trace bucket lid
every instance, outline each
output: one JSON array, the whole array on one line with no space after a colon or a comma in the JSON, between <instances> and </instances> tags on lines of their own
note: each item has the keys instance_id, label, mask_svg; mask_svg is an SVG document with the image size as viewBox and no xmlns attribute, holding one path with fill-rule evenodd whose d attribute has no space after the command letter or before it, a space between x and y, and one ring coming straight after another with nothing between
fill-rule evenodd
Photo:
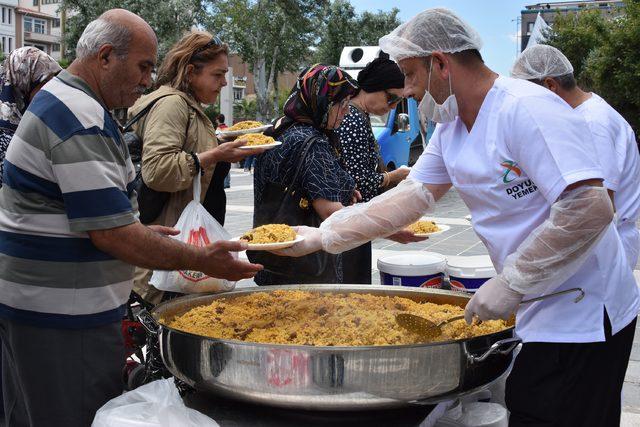
<instances>
[{"instance_id":1,"label":"bucket lid","mask_svg":"<svg viewBox=\"0 0 640 427\"><path fill-rule=\"evenodd\" d=\"M450 277L465 278L490 278L496 276L496 272L489 256L487 255L482 255L478 256L453 256L447 257L447 263L446 270Z\"/></svg>"},{"instance_id":2,"label":"bucket lid","mask_svg":"<svg viewBox=\"0 0 640 427\"><path fill-rule=\"evenodd\" d=\"M417 276L441 273L444 272L446 264L446 258L441 254L430 252L403 252L400 254L396 254L383 256L378 259L377 264L378 270L385 273L401 276Z\"/></svg>"}]
</instances>

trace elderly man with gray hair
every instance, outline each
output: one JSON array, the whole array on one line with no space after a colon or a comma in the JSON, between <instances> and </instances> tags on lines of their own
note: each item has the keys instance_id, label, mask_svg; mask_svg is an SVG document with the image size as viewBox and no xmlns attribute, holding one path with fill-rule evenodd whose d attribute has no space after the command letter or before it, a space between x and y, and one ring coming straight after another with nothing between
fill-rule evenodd
<instances>
[{"instance_id":1,"label":"elderly man with gray hair","mask_svg":"<svg viewBox=\"0 0 640 427\"><path fill-rule=\"evenodd\" d=\"M131 184L135 175L128 151L117 126L109 111L115 108L131 106L151 83L151 74L156 62L157 41L154 32L146 22L131 12L117 9L108 11L87 26L77 45L77 59L37 94L26 111L11 143L4 164L5 184L0 191L0 334L2 344L4 402L7 426L89 426L99 406L121 393L124 350L121 323L125 304L132 288L134 265L153 269L201 271L210 276L234 280L251 277L262 267L236 260L229 251L246 250L246 244L238 242L216 242L203 248L183 244L166 236L177 231L163 227L146 227L137 220L135 197Z\"/></svg>"},{"instance_id":2,"label":"elderly man with gray hair","mask_svg":"<svg viewBox=\"0 0 640 427\"><path fill-rule=\"evenodd\" d=\"M547 45L534 45L524 50L514 64L511 73L512 77L527 80L545 87L559 96L576 111L582 115L588 124L594 139L597 156L605 174L604 185L614 193L613 199L616 210L616 225L625 249L629 265L633 268L637 263L640 250L640 233L635 225L640 216L640 156L633 130L627 121L601 97L595 93L583 91L577 84L572 65L566 56L557 48Z\"/></svg>"}]
</instances>

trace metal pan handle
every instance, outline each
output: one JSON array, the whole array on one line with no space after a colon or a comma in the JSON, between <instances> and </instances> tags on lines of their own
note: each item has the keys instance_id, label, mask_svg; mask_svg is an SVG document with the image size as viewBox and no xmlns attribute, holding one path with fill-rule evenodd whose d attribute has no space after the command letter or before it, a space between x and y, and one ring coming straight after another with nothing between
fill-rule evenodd
<instances>
[{"instance_id":1,"label":"metal pan handle","mask_svg":"<svg viewBox=\"0 0 640 427\"><path fill-rule=\"evenodd\" d=\"M517 345L518 345L523 341L517 337L513 337L511 338L504 339L495 342L486 352L479 356L475 356L470 354L468 355L468 359L470 363L479 363L484 361L490 356L494 354L501 354L505 355L513 351Z\"/></svg>"},{"instance_id":2,"label":"metal pan handle","mask_svg":"<svg viewBox=\"0 0 640 427\"><path fill-rule=\"evenodd\" d=\"M161 326L159 324L148 311L143 309L137 315L138 319L147 332L153 335L157 335Z\"/></svg>"},{"instance_id":3,"label":"metal pan handle","mask_svg":"<svg viewBox=\"0 0 640 427\"><path fill-rule=\"evenodd\" d=\"M572 288L565 290L556 292L522 301L520 304L525 304L546 299L551 297L555 297L561 295L569 293L577 292L578 294L574 299L574 303L577 303L583 299L585 295L585 291L581 288Z\"/></svg>"}]
</instances>

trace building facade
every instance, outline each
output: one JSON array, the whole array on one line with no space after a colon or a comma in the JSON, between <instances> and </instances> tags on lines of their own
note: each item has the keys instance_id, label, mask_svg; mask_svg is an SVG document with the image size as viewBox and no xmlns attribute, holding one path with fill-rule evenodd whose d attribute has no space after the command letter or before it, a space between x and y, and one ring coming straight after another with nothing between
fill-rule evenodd
<instances>
[{"instance_id":1,"label":"building facade","mask_svg":"<svg viewBox=\"0 0 640 427\"><path fill-rule=\"evenodd\" d=\"M521 11L520 44L520 51L524 50L528 43L538 12L546 23L551 26L557 16L588 10L597 10L604 15L614 17L624 13L624 2L620 0L601 1L595 0L589 1L567 1L540 3L525 6L525 9Z\"/></svg>"},{"instance_id":2,"label":"building facade","mask_svg":"<svg viewBox=\"0 0 640 427\"><path fill-rule=\"evenodd\" d=\"M3 56L5 56L16 47L16 32L15 28L16 14L16 9L18 6L18 0L13 1L0 1L0 48Z\"/></svg>"},{"instance_id":3,"label":"building facade","mask_svg":"<svg viewBox=\"0 0 640 427\"><path fill-rule=\"evenodd\" d=\"M60 14L59 9L61 2L60 0L19 0L19 4L16 10L15 32L16 36L16 47L29 46L33 46L44 51L58 61L61 57L61 51L62 35Z\"/></svg>"},{"instance_id":4,"label":"building facade","mask_svg":"<svg viewBox=\"0 0 640 427\"><path fill-rule=\"evenodd\" d=\"M233 68L234 81L233 82L233 90L234 102L239 102L247 96L251 95L255 95L255 82L253 74L251 73L249 65L243 62L241 58L236 54L229 54L229 66ZM297 74L290 72L279 73L277 85L280 91L289 91L297 81Z\"/></svg>"}]
</instances>

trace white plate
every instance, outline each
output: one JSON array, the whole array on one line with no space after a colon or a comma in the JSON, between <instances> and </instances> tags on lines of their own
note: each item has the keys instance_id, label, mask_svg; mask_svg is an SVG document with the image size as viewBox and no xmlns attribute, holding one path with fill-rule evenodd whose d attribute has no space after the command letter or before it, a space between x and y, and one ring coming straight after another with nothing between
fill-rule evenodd
<instances>
[{"instance_id":1,"label":"white plate","mask_svg":"<svg viewBox=\"0 0 640 427\"><path fill-rule=\"evenodd\" d=\"M247 145L239 147L237 148L244 149L271 149L283 144L279 141L274 141L276 142L271 144L255 145Z\"/></svg>"},{"instance_id":2,"label":"white plate","mask_svg":"<svg viewBox=\"0 0 640 427\"><path fill-rule=\"evenodd\" d=\"M271 123L260 127L240 130L232 131L216 131L216 134L219 138L227 140L229 139L238 137L245 134L254 133L261 133L271 128L272 127Z\"/></svg>"},{"instance_id":3,"label":"white plate","mask_svg":"<svg viewBox=\"0 0 640 427\"><path fill-rule=\"evenodd\" d=\"M451 228L449 225L440 224L436 224L440 230L435 232L429 233L425 233L415 234L415 236L422 237L428 237L441 234L447 231Z\"/></svg>"},{"instance_id":4,"label":"white plate","mask_svg":"<svg viewBox=\"0 0 640 427\"><path fill-rule=\"evenodd\" d=\"M274 243L251 244L250 242L248 245L248 250L261 251L267 251L287 248L292 246L296 243L300 242L304 240L304 236L297 235L295 239L291 241ZM233 240L240 240L240 236L232 239Z\"/></svg>"}]
</instances>

